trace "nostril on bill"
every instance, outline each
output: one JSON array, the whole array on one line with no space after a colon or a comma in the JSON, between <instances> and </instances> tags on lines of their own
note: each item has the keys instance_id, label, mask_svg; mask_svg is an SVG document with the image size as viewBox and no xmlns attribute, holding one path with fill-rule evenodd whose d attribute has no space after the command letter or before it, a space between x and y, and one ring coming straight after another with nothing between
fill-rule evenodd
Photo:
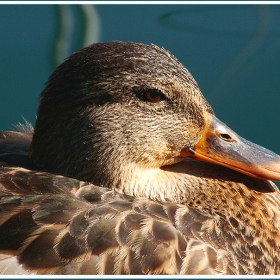
<instances>
[{"instance_id":1,"label":"nostril on bill","mask_svg":"<svg viewBox=\"0 0 280 280\"><path fill-rule=\"evenodd\" d=\"M230 142L237 141L235 139L230 136L231 135L224 133L222 133L219 135L222 140Z\"/></svg>"}]
</instances>

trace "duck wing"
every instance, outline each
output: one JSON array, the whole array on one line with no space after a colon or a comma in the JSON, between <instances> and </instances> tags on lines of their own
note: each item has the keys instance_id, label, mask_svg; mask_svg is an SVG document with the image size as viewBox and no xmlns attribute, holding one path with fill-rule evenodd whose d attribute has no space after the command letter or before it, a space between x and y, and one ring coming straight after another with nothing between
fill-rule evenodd
<instances>
[{"instance_id":1,"label":"duck wing","mask_svg":"<svg viewBox=\"0 0 280 280\"><path fill-rule=\"evenodd\" d=\"M213 224L214 218L189 207L172 203L160 203L144 198L137 198L117 193L113 191L67 177L15 167L2 163L0 167L0 257L0 273L5 274L181 274L199 274L232 273L229 257L223 250L216 250L200 239L206 224Z\"/></svg>"}]
</instances>

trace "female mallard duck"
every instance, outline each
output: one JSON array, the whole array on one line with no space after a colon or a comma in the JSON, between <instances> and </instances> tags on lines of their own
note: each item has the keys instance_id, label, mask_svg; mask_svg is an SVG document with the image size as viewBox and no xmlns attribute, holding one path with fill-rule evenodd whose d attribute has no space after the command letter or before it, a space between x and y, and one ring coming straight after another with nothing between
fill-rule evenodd
<instances>
[{"instance_id":1,"label":"female mallard duck","mask_svg":"<svg viewBox=\"0 0 280 280\"><path fill-rule=\"evenodd\" d=\"M270 180L280 180L280 160L277 155L240 137L215 117L212 109L203 96L195 80L176 58L165 50L152 45L119 42L94 44L74 54L55 70L42 93L34 135L31 131L3 132L1 138L0 192L1 196L0 229L0 271L4 274L36 273L41 274L280 274L280 195L275 185Z\"/></svg>"}]
</instances>

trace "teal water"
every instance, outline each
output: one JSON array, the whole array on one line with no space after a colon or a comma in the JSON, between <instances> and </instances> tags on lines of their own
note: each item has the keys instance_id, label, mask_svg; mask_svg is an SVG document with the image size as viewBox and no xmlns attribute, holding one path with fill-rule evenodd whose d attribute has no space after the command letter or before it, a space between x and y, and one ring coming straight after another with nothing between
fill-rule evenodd
<instances>
[{"instance_id":1,"label":"teal water","mask_svg":"<svg viewBox=\"0 0 280 280\"><path fill-rule=\"evenodd\" d=\"M22 121L23 117L34 124L39 95L55 66L77 49L92 42L118 40L157 44L171 51L189 70L198 82L205 96L215 110L217 116L238 133L249 140L264 146L280 154L279 131L280 115L279 111L280 99L280 5L132 5L98 5L92 6L70 5L0 5L0 54L0 130L13 129L12 125Z\"/></svg>"}]
</instances>

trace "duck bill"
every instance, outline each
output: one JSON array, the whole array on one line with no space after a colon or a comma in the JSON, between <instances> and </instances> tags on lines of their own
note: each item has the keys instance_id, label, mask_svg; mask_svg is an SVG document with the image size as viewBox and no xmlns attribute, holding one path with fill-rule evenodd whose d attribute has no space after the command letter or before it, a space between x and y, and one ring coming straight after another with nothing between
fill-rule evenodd
<instances>
[{"instance_id":1,"label":"duck bill","mask_svg":"<svg viewBox=\"0 0 280 280\"><path fill-rule=\"evenodd\" d=\"M222 165L247 175L261 179L280 181L280 157L271 151L258 145L246 140L238 135L213 115L212 115L204 111L205 123L205 127L201 138L197 144L192 147L189 147L182 150L181 155L183 157L191 157L211 163Z\"/></svg>"}]
</instances>

